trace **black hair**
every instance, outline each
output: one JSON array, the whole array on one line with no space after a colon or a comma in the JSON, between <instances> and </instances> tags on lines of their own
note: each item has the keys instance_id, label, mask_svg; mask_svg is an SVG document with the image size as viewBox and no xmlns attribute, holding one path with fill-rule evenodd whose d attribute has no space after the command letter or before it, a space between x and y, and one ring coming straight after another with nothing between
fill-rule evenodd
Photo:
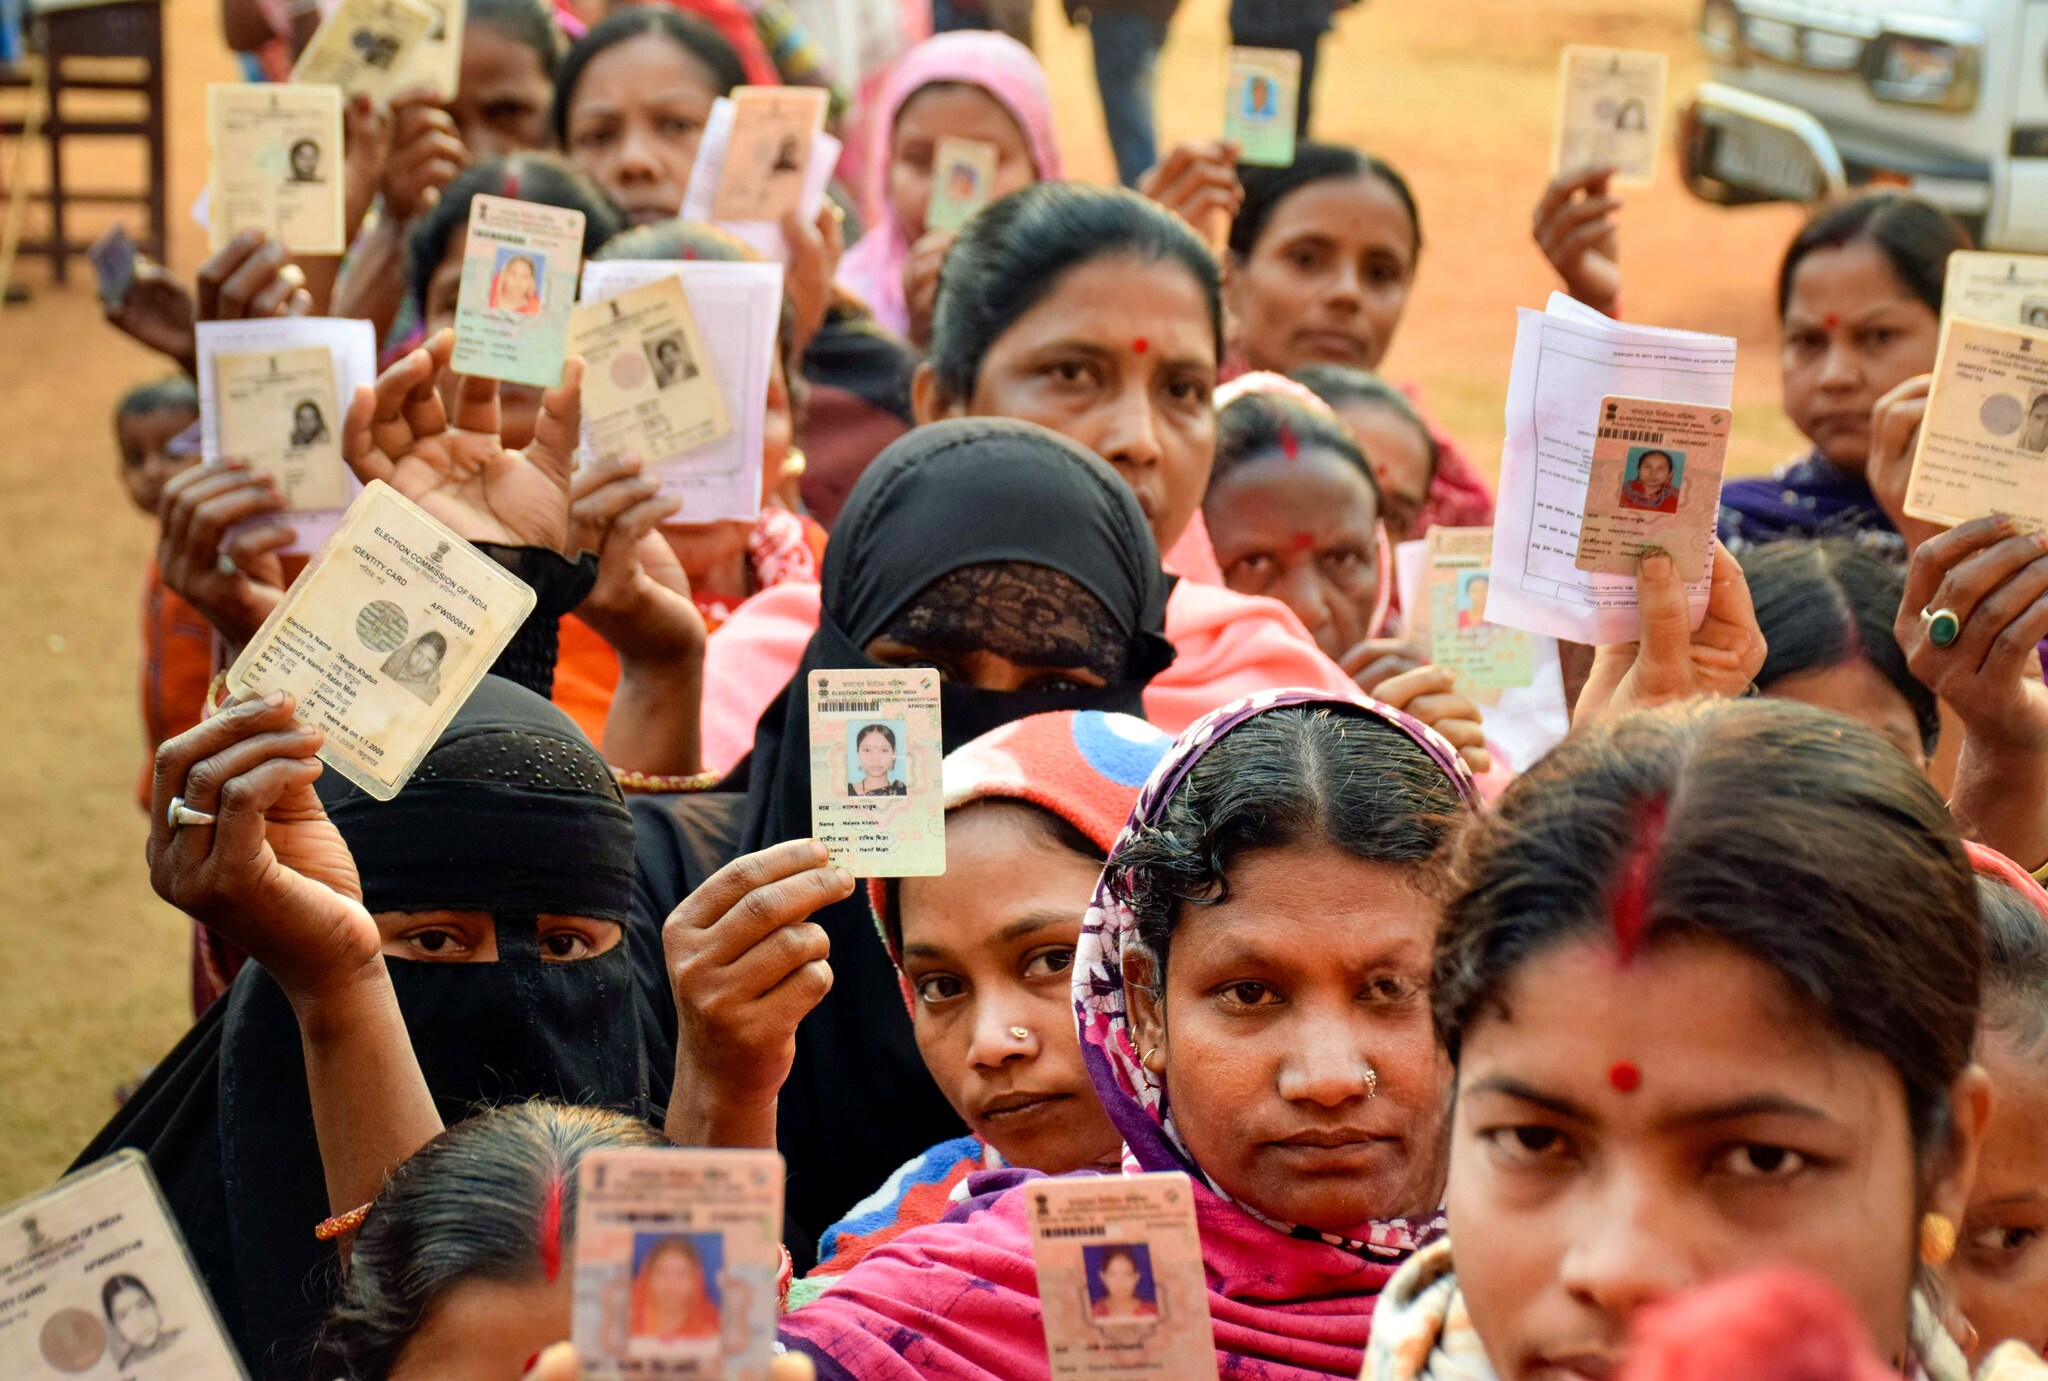
<instances>
[{"instance_id":1,"label":"black hair","mask_svg":"<svg viewBox=\"0 0 2048 1381\"><path fill-rule=\"evenodd\" d=\"M110 1324L114 1322L112 1305L116 1296L125 1289L138 1292L155 1304L153 1292L138 1278L130 1274L115 1274L104 1283L101 1291L103 1310Z\"/></svg>"},{"instance_id":2,"label":"black hair","mask_svg":"<svg viewBox=\"0 0 2048 1381\"><path fill-rule=\"evenodd\" d=\"M1948 1090L1972 1057L1983 965L1976 889L1970 863L1942 798L1908 760L1864 727L1794 701L1751 698L1688 702L1581 728L1517 780L1465 838L1434 960L1432 1003L1440 1041L1456 1063L1467 1031L1503 1010L1504 995L1524 965L1562 943L1591 940L1613 944L1625 955L1671 938L1701 938L1734 947L1769 968L1839 1037L1888 1061L1903 1081L1911 1128L1923 1157L1938 1149L1949 1132Z\"/></svg>"},{"instance_id":3,"label":"black hair","mask_svg":"<svg viewBox=\"0 0 2048 1381\"><path fill-rule=\"evenodd\" d=\"M1053 291L1064 272L1098 260L1117 256L1180 265L1195 279L1207 304L1218 361L1224 352L1220 272L1212 255L1183 220L1128 189L1044 180L988 205L963 228L944 259L927 352L942 396L955 401L971 397L984 357L1006 330Z\"/></svg>"},{"instance_id":4,"label":"black hair","mask_svg":"<svg viewBox=\"0 0 2048 1381\"><path fill-rule=\"evenodd\" d=\"M431 643L439 653L445 655L448 646L446 636L437 630L430 630L417 638L415 646L423 646Z\"/></svg>"},{"instance_id":5,"label":"black hair","mask_svg":"<svg viewBox=\"0 0 2048 1381\"><path fill-rule=\"evenodd\" d=\"M673 41L709 71L717 95L726 95L746 82L746 71L734 47L717 29L703 19L660 3L617 8L570 47L556 74L556 93L549 120L557 143L566 147L569 112L582 77L591 61L611 47L648 34L658 34Z\"/></svg>"},{"instance_id":6,"label":"black hair","mask_svg":"<svg viewBox=\"0 0 2048 1381\"><path fill-rule=\"evenodd\" d=\"M1105 884L1133 913L1139 940L1154 960L1153 984L1163 992L1172 935L1191 907L1215 904L1228 897L1230 869L1243 854L1313 841L1330 842L1355 857L1429 872L1464 813L1462 800L1445 770L1410 735L1366 712L1326 704L1277 708L1238 725L1200 757L1154 821L1127 839L1104 873Z\"/></svg>"},{"instance_id":7,"label":"black hair","mask_svg":"<svg viewBox=\"0 0 2048 1381\"><path fill-rule=\"evenodd\" d=\"M1215 460L1208 493L1215 494L1218 481L1242 464L1277 454L1293 454L1295 449L1317 448L1331 453L1360 473L1372 494L1376 514L1382 499L1379 483L1355 436L1340 420L1285 394L1253 391L1238 397L1217 412Z\"/></svg>"},{"instance_id":8,"label":"black hair","mask_svg":"<svg viewBox=\"0 0 2048 1381\"><path fill-rule=\"evenodd\" d=\"M1037 803L1013 797L992 795L974 798L945 812L948 820L965 812L993 808L1009 809L1036 834L1040 841L1069 851L1099 865L1107 861L1107 851L1068 819ZM891 878L885 883L883 908L878 918L889 949L900 954L902 948L900 883Z\"/></svg>"},{"instance_id":9,"label":"black hair","mask_svg":"<svg viewBox=\"0 0 2048 1381\"><path fill-rule=\"evenodd\" d=\"M484 25L532 50L538 59L543 72L553 83L562 62L562 36L551 9L540 0L470 0L466 23Z\"/></svg>"},{"instance_id":10,"label":"black hair","mask_svg":"<svg viewBox=\"0 0 2048 1381\"><path fill-rule=\"evenodd\" d=\"M1851 540L1838 538L1818 541L1781 541L1752 550L1741 561L1759 624L1769 647L1755 684L1765 693L1786 677L1860 660L1870 665L1907 701L1919 730L1923 751L1932 753L1941 728L1937 698L1911 671L1894 633L1894 620L1904 595L1904 573L1889 559Z\"/></svg>"},{"instance_id":11,"label":"black hair","mask_svg":"<svg viewBox=\"0 0 2048 1381\"><path fill-rule=\"evenodd\" d=\"M355 1240L339 1296L316 1341L317 1375L344 1375L352 1381L384 1381L427 1315L454 1288L474 1279L514 1283L545 1281L567 1267L575 1231L578 1169L587 1152L603 1148L663 1145L651 1127L621 1113L535 1100L485 1111L442 1132L396 1169L376 1199Z\"/></svg>"},{"instance_id":12,"label":"black hair","mask_svg":"<svg viewBox=\"0 0 2048 1381\"><path fill-rule=\"evenodd\" d=\"M1970 233L1956 218L1928 201L1899 192L1872 192L1822 207L1806 222L1785 253L1779 274L1778 304L1781 320L1787 311L1796 271L1807 255L1864 241L1877 246L1902 284L1937 315L1942 310L1947 258L1951 252L1972 248Z\"/></svg>"},{"instance_id":13,"label":"black hair","mask_svg":"<svg viewBox=\"0 0 2048 1381\"><path fill-rule=\"evenodd\" d=\"M126 418L160 410L179 408L197 409L199 405L197 387L191 377L181 372L130 387L118 400L115 410L116 423Z\"/></svg>"},{"instance_id":14,"label":"black hair","mask_svg":"<svg viewBox=\"0 0 2048 1381\"><path fill-rule=\"evenodd\" d=\"M316 158L320 155L321 151L318 141L310 138L301 138L292 143L288 151L288 156L293 159L302 148L310 150Z\"/></svg>"},{"instance_id":15,"label":"black hair","mask_svg":"<svg viewBox=\"0 0 2048 1381\"><path fill-rule=\"evenodd\" d=\"M1653 455L1661 456L1666 460L1667 468L1675 467L1675 459L1670 451L1659 448L1651 448L1638 453L1636 462L1639 470L1642 461Z\"/></svg>"},{"instance_id":16,"label":"black hair","mask_svg":"<svg viewBox=\"0 0 2048 1381\"><path fill-rule=\"evenodd\" d=\"M1985 995L1982 1030L2008 1036L2021 1051L2048 1057L2048 921L2033 903L2005 881L1979 873L1977 879L1986 954Z\"/></svg>"},{"instance_id":17,"label":"black hair","mask_svg":"<svg viewBox=\"0 0 2048 1381\"><path fill-rule=\"evenodd\" d=\"M439 200L418 218L409 240L411 289L416 307L424 312L430 284L456 232L467 227L471 202L479 194L511 197L524 201L580 211L585 217L582 254L589 258L624 227L624 217L592 179L556 153L524 151L465 168L445 187Z\"/></svg>"},{"instance_id":18,"label":"black hair","mask_svg":"<svg viewBox=\"0 0 2048 1381\"><path fill-rule=\"evenodd\" d=\"M1427 479L1433 481L1439 465L1441 449L1434 435L1412 401L1399 388L1376 373L1343 365L1315 364L1296 370L1290 377L1307 387L1333 409L1363 405L1383 407L1393 412L1412 428L1422 443L1427 459Z\"/></svg>"},{"instance_id":19,"label":"black hair","mask_svg":"<svg viewBox=\"0 0 2048 1381\"><path fill-rule=\"evenodd\" d=\"M888 726L880 724L871 724L862 728L856 736L856 748L863 744L866 738L874 734L880 734L888 743L893 750L897 745L896 735Z\"/></svg>"},{"instance_id":20,"label":"black hair","mask_svg":"<svg viewBox=\"0 0 2048 1381\"><path fill-rule=\"evenodd\" d=\"M1280 204L1296 191L1322 181L1359 178L1376 179L1386 184L1406 211L1412 225L1411 260L1419 259L1424 244L1418 206L1408 182L1394 167L1379 158L1348 146L1308 142L1298 145L1293 163L1280 167L1246 166L1238 172L1245 196L1231 230L1228 244L1232 256L1241 261L1249 258Z\"/></svg>"}]
</instances>

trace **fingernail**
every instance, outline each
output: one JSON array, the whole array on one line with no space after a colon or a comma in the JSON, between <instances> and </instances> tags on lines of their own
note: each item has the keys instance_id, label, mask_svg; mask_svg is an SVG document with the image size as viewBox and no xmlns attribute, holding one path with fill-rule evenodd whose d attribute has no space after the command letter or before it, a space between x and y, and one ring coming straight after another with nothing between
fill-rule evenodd
<instances>
[{"instance_id":1,"label":"fingernail","mask_svg":"<svg viewBox=\"0 0 2048 1381\"><path fill-rule=\"evenodd\" d=\"M1639 571L1644 574L1659 576L1667 574L1671 567L1672 558L1666 549L1655 546L1646 546L1639 554Z\"/></svg>"},{"instance_id":2,"label":"fingernail","mask_svg":"<svg viewBox=\"0 0 2048 1381\"><path fill-rule=\"evenodd\" d=\"M828 862L830 857L829 849L822 841L812 840L814 854L820 864Z\"/></svg>"},{"instance_id":3,"label":"fingernail","mask_svg":"<svg viewBox=\"0 0 2048 1381\"><path fill-rule=\"evenodd\" d=\"M279 689L270 692L263 697L263 703L270 708L276 708L282 705L286 698L286 694L283 690Z\"/></svg>"},{"instance_id":4,"label":"fingernail","mask_svg":"<svg viewBox=\"0 0 2048 1381\"><path fill-rule=\"evenodd\" d=\"M835 876L842 889L850 890L853 885L853 878L850 872L843 866L836 866L833 870Z\"/></svg>"}]
</instances>

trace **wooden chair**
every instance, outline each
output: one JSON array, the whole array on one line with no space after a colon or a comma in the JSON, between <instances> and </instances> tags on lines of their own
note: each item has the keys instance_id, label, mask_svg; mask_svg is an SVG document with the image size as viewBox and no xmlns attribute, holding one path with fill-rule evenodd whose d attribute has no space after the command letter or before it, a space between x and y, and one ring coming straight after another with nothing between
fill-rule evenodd
<instances>
[{"instance_id":1,"label":"wooden chair","mask_svg":"<svg viewBox=\"0 0 2048 1381\"><path fill-rule=\"evenodd\" d=\"M65 282L68 258L88 252L90 238L74 238L67 229L68 212L75 204L134 206L146 211L146 233L136 235L137 243L161 263L166 258L167 190L164 58L160 0L113 0L109 3L33 5L27 20L30 61L43 64L48 76L47 100L40 114L38 137L48 152L48 186L29 192L30 199L48 204L49 234L40 238L23 238L19 253L48 255L56 283ZM74 188L65 174L65 141L76 138L133 138L143 140L148 162L148 184L140 189ZM131 93L140 98L140 110L126 119L98 113L74 118L69 94L87 92ZM33 89L27 68L0 69L0 89ZM0 138L23 138L30 120L12 114L0 118Z\"/></svg>"}]
</instances>

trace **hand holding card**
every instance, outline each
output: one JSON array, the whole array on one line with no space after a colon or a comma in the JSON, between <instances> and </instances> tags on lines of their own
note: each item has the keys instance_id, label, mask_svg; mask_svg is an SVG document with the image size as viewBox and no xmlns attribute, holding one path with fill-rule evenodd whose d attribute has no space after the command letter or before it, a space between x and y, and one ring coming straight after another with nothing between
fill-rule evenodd
<instances>
[{"instance_id":1,"label":"hand holding card","mask_svg":"<svg viewBox=\"0 0 2048 1381\"><path fill-rule=\"evenodd\" d=\"M1731 414L1728 408L1610 396L1600 406L1576 561L1578 569L1623 575L1635 573L1638 554L1649 546L1670 552L1684 580L1697 581L1707 573L1714 536Z\"/></svg>"}]
</instances>

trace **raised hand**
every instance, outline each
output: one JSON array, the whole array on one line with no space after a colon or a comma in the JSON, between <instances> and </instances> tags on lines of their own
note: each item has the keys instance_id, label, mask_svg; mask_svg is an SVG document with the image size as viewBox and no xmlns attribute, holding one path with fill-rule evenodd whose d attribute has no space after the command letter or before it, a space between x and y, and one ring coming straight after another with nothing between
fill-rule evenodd
<instances>
[{"instance_id":1,"label":"raised hand","mask_svg":"<svg viewBox=\"0 0 2048 1381\"><path fill-rule=\"evenodd\" d=\"M908 340L922 350L929 344L932 319L935 309L941 271L948 253L957 235L950 231L928 231L916 241L905 261L902 273L902 283L908 318Z\"/></svg>"},{"instance_id":2,"label":"raised hand","mask_svg":"<svg viewBox=\"0 0 2048 1381\"><path fill-rule=\"evenodd\" d=\"M158 569L168 586L201 611L232 649L246 645L282 598L286 584L279 551L294 541L294 529L275 518L284 512L284 499L270 476L249 469L243 461L230 458L217 465L187 469L166 483L159 505Z\"/></svg>"},{"instance_id":3,"label":"raised hand","mask_svg":"<svg viewBox=\"0 0 2048 1381\"><path fill-rule=\"evenodd\" d=\"M1905 539L1910 553L1944 530L1940 525L1907 516L1904 507L1916 456L1919 435L1931 389L1932 375L1920 375L1901 383L1880 398L1873 409L1870 450L1865 474L1881 507Z\"/></svg>"},{"instance_id":4,"label":"raised hand","mask_svg":"<svg viewBox=\"0 0 2048 1381\"><path fill-rule=\"evenodd\" d=\"M442 191L471 159L442 98L431 89L412 89L394 95L389 105L389 156L383 161L380 188L385 214L404 224L436 204Z\"/></svg>"},{"instance_id":5,"label":"raised hand","mask_svg":"<svg viewBox=\"0 0 2048 1381\"><path fill-rule=\"evenodd\" d=\"M1228 239L1229 228L1243 202L1243 189L1237 175L1237 146L1229 141L1185 141L1172 147L1160 164L1141 176L1138 191L1180 217L1216 249Z\"/></svg>"},{"instance_id":6,"label":"raised hand","mask_svg":"<svg viewBox=\"0 0 2048 1381\"><path fill-rule=\"evenodd\" d=\"M1377 695L1381 683L1430 664L1427 654L1396 638L1369 638L1354 646L1339 659L1339 665L1365 693Z\"/></svg>"},{"instance_id":7,"label":"raised hand","mask_svg":"<svg viewBox=\"0 0 2048 1381\"><path fill-rule=\"evenodd\" d=\"M576 612L617 650L623 662L658 662L701 656L708 635L704 619L692 599L689 579L658 526L681 508L681 498L660 493L659 477L646 473L637 454L597 462L575 476L568 553L590 550L599 553L598 581Z\"/></svg>"},{"instance_id":8,"label":"raised hand","mask_svg":"<svg viewBox=\"0 0 2048 1381\"><path fill-rule=\"evenodd\" d=\"M1403 711L1437 731L1456 748L1470 769L1477 775L1491 771L1492 761L1485 740L1478 704L1454 688L1454 675L1444 667L1425 665L1385 679L1371 693L1385 704Z\"/></svg>"},{"instance_id":9,"label":"raised hand","mask_svg":"<svg viewBox=\"0 0 2048 1381\"><path fill-rule=\"evenodd\" d=\"M454 331L444 329L384 372L374 385L360 386L343 427L343 455L364 484L381 479L470 541L562 550L567 540L573 458L579 434L581 358L568 359L560 385L544 391L533 441L522 450L507 449L500 437L499 384L489 378L456 376L452 418L438 386L454 350Z\"/></svg>"},{"instance_id":10,"label":"raised hand","mask_svg":"<svg viewBox=\"0 0 2048 1381\"><path fill-rule=\"evenodd\" d=\"M202 264L197 277L197 319L203 321L254 319L308 314L313 306L303 270L291 261L284 245L252 229L236 235Z\"/></svg>"},{"instance_id":11,"label":"raised hand","mask_svg":"<svg viewBox=\"0 0 2048 1381\"><path fill-rule=\"evenodd\" d=\"M1615 217L1622 202L1608 190L1614 169L1602 167L1561 175L1547 186L1533 216L1533 235L1538 245L1563 280L1570 296L1602 313L1613 316L1621 294L1618 227Z\"/></svg>"},{"instance_id":12,"label":"raised hand","mask_svg":"<svg viewBox=\"0 0 2048 1381\"><path fill-rule=\"evenodd\" d=\"M807 222L798 211L790 211L780 224L790 254L785 278L786 294L793 307L795 316L793 353L799 357L821 330L831 305L834 281L844 252L844 212L828 199L814 220Z\"/></svg>"},{"instance_id":13,"label":"raised hand","mask_svg":"<svg viewBox=\"0 0 2048 1381\"><path fill-rule=\"evenodd\" d=\"M1745 693L1762 665L1767 651L1743 572L1732 554L1716 541L1707 613L1699 631L1691 631L1685 583L1668 553L1652 548L1640 557L1637 581L1642 640L1597 648L1590 673L1574 709L1573 724L1701 695L1736 697Z\"/></svg>"}]
</instances>

